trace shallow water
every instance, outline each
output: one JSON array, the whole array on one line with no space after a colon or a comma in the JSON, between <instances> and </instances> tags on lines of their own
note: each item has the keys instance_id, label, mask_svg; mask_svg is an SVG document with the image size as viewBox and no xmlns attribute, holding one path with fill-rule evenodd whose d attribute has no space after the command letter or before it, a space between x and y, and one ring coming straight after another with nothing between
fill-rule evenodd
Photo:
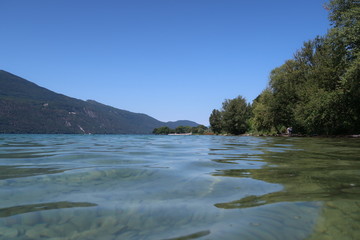
<instances>
[{"instance_id":1,"label":"shallow water","mask_svg":"<svg viewBox=\"0 0 360 240\"><path fill-rule=\"evenodd\" d=\"M360 239L360 139L318 138L189 136L113 135L0 135L0 239L167 239Z\"/></svg>"}]
</instances>

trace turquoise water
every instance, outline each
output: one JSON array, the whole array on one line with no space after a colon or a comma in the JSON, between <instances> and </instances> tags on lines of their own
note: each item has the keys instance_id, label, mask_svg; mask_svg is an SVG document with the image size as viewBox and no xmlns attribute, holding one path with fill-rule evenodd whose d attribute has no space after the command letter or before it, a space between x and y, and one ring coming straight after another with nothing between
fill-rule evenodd
<instances>
[{"instance_id":1,"label":"turquoise water","mask_svg":"<svg viewBox=\"0 0 360 240\"><path fill-rule=\"evenodd\" d=\"M111 135L0 135L0 239L167 239L356 239L360 239L360 139L318 138L191 136Z\"/></svg>"}]
</instances>

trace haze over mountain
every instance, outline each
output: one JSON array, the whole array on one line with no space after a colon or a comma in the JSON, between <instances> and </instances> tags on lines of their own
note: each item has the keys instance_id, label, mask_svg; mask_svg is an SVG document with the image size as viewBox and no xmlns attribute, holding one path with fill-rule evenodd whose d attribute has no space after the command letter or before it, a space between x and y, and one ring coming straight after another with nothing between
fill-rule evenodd
<instances>
[{"instance_id":1,"label":"haze over mountain","mask_svg":"<svg viewBox=\"0 0 360 240\"><path fill-rule=\"evenodd\" d=\"M99 103L93 100L84 101L59 94L37 85L25 79L0 69L0 133L39 133L48 134L52 133L83 134L146 134L151 133L154 128L165 126L172 128L179 126L199 126L194 122L185 120L173 122L162 122L145 114L132 112L119 109Z\"/></svg>"}]
</instances>

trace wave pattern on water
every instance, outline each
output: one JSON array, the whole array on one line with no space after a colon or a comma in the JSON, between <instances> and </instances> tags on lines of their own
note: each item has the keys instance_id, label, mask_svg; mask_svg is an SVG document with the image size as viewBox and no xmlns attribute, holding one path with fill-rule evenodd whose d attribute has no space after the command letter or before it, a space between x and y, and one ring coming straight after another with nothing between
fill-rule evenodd
<instances>
[{"instance_id":1,"label":"wave pattern on water","mask_svg":"<svg viewBox=\"0 0 360 240\"><path fill-rule=\"evenodd\" d=\"M353 226L360 223L358 217L360 207L359 196L360 142L356 139L331 139L189 136L114 135L0 135L0 239L184 239L338 239L341 233L350 239L359 235L359 230ZM349 224L337 224L342 228L334 230L333 223L345 221Z\"/></svg>"}]
</instances>

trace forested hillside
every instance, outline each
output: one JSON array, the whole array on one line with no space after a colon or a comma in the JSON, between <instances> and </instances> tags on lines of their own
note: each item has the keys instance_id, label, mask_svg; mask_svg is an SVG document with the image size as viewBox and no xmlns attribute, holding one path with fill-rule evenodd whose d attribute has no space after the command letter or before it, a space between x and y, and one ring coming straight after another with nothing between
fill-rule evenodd
<instances>
[{"instance_id":1,"label":"forested hillside","mask_svg":"<svg viewBox=\"0 0 360 240\"><path fill-rule=\"evenodd\" d=\"M0 71L0 133L75 133L86 134L90 133L107 134L147 134L152 132L154 128L162 126L176 127L184 124L184 121L172 122L167 123L159 121L147 115L118 109L90 100L84 101L62 95L41 87L29 81L5 71ZM185 121L187 124L196 126L199 124L189 121Z\"/></svg>"},{"instance_id":2,"label":"forested hillside","mask_svg":"<svg viewBox=\"0 0 360 240\"><path fill-rule=\"evenodd\" d=\"M360 132L360 2L352 0L333 0L323 7L329 12L331 27L325 36L319 36L307 42L295 53L293 58L288 60L282 65L271 71L268 87L249 105L241 96L235 99L225 100L222 110L214 110L210 117L210 123L214 132L224 132L236 134L252 131L267 133L284 132L287 127L292 126L295 132L306 134L351 134Z\"/></svg>"}]
</instances>

